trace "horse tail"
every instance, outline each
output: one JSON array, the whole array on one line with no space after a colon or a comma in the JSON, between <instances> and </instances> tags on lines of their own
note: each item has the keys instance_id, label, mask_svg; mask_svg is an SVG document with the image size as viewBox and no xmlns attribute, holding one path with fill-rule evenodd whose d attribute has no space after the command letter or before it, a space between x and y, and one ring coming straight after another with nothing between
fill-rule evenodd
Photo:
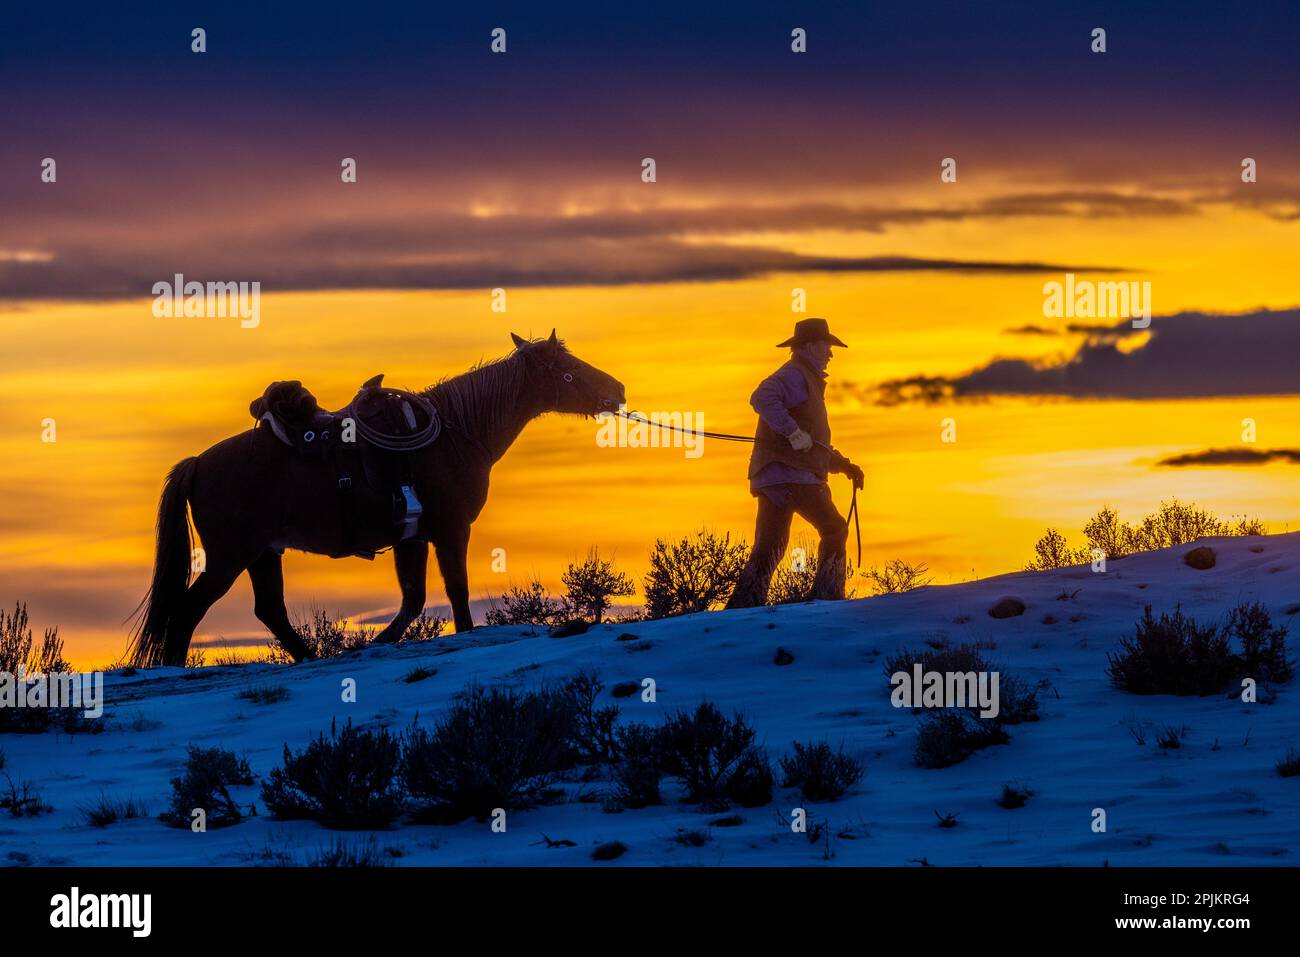
<instances>
[{"instance_id":1,"label":"horse tail","mask_svg":"<svg viewBox=\"0 0 1300 957\"><path fill-rule=\"evenodd\" d=\"M160 500L157 522L155 561L151 585L134 614L137 622L133 630L129 655L132 664L143 668L165 663L166 644L169 624L176 612L189 584L192 543L187 510L198 458L189 457L176 464L168 474Z\"/></svg>"}]
</instances>

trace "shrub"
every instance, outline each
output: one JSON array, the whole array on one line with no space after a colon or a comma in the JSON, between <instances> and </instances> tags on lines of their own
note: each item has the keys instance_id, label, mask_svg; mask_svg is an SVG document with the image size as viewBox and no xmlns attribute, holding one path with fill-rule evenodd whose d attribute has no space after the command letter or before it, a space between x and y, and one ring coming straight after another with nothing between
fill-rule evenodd
<instances>
[{"instance_id":1,"label":"shrub","mask_svg":"<svg viewBox=\"0 0 1300 957\"><path fill-rule=\"evenodd\" d=\"M79 809L84 820L90 826L99 828L106 827L121 820L144 818L148 816L147 807L132 796L124 800L111 798L102 793L96 801Z\"/></svg>"},{"instance_id":2,"label":"shrub","mask_svg":"<svg viewBox=\"0 0 1300 957\"><path fill-rule=\"evenodd\" d=\"M25 603L16 603L12 616L0 609L0 671L15 674L23 667L28 674L50 674L70 671L71 667L63 657L63 640L59 637L57 628L46 628L40 646L35 645Z\"/></svg>"},{"instance_id":3,"label":"shrub","mask_svg":"<svg viewBox=\"0 0 1300 957\"><path fill-rule=\"evenodd\" d=\"M619 711L616 706L597 707L596 700L604 686L595 673L582 671L561 686L560 693L567 699L565 706L572 712L574 719L572 743L580 763L611 763L618 753L615 732Z\"/></svg>"},{"instance_id":4,"label":"shrub","mask_svg":"<svg viewBox=\"0 0 1300 957\"><path fill-rule=\"evenodd\" d=\"M285 701L291 696L286 686L280 685L267 685L247 688L237 693L237 698L259 705L268 705Z\"/></svg>"},{"instance_id":5,"label":"shrub","mask_svg":"<svg viewBox=\"0 0 1300 957\"><path fill-rule=\"evenodd\" d=\"M17 603L12 616L0 609L0 671L17 676L22 669L28 676L56 674L70 671L72 667L63 659L63 643L56 628L46 629L39 645L35 643L25 603ZM39 708L0 708L0 733L40 733L48 730L57 719L68 720L67 709Z\"/></svg>"},{"instance_id":6,"label":"shrub","mask_svg":"<svg viewBox=\"0 0 1300 957\"><path fill-rule=\"evenodd\" d=\"M201 809L205 812L207 828L217 828L236 824L243 820L244 814L229 792L231 786L248 786L254 782L247 760L219 747L205 748L192 744L187 748L187 760L184 774L171 780L173 791L170 808L160 815L160 819L173 827L190 827L194 809Z\"/></svg>"},{"instance_id":7,"label":"shrub","mask_svg":"<svg viewBox=\"0 0 1300 957\"><path fill-rule=\"evenodd\" d=\"M407 673L403 678L404 683L414 683L425 680L437 674L437 669L421 666L417 666Z\"/></svg>"},{"instance_id":8,"label":"shrub","mask_svg":"<svg viewBox=\"0 0 1300 957\"><path fill-rule=\"evenodd\" d=\"M748 549L743 541L732 542L728 532L720 536L702 529L693 536L671 543L658 539L649 558L650 568L645 579L644 590L648 618L659 618L704 611L725 603L734 589L748 556Z\"/></svg>"},{"instance_id":9,"label":"shrub","mask_svg":"<svg viewBox=\"0 0 1300 957\"><path fill-rule=\"evenodd\" d=\"M432 731L414 727L405 735L400 774L408 793L437 815L487 817L496 807L515 808L533 804L556 773L573 767L576 759L572 744L577 723L569 696L553 691L529 692L473 687L437 723Z\"/></svg>"},{"instance_id":10,"label":"shrub","mask_svg":"<svg viewBox=\"0 0 1300 957\"><path fill-rule=\"evenodd\" d=\"M1284 625L1274 629L1268 611L1257 603L1233 607L1224 625L1200 625L1177 609L1172 616L1163 612L1158 620L1153 617L1150 606L1145 606L1143 619L1137 623L1135 636L1121 638L1119 653L1109 654L1108 674L1116 688L1138 694L1209 695L1220 691L1232 680L1245 677L1266 681L1287 681L1292 675L1292 666L1286 657ZM1230 640L1234 636L1242 645L1242 654L1233 654Z\"/></svg>"},{"instance_id":11,"label":"shrub","mask_svg":"<svg viewBox=\"0 0 1300 957\"><path fill-rule=\"evenodd\" d=\"M1025 571L1040 571L1051 570L1083 563L1092 560L1086 549L1069 549L1064 535L1054 528L1049 527L1044 534L1034 545L1035 559L1025 565Z\"/></svg>"},{"instance_id":12,"label":"shrub","mask_svg":"<svg viewBox=\"0 0 1300 957\"><path fill-rule=\"evenodd\" d=\"M447 619L438 615L430 616L423 612L408 624L403 640L409 642L414 642L432 640L442 636L448 623Z\"/></svg>"},{"instance_id":13,"label":"shrub","mask_svg":"<svg viewBox=\"0 0 1300 957\"><path fill-rule=\"evenodd\" d=\"M1183 739L1188 731L1187 726L1176 726L1167 725L1159 729L1156 740L1159 748L1169 750L1181 748Z\"/></svg>"},{"instance_id":14,"label":"shrub","mask_svg":"<svg viewBox=\"0 0 1300 957\"><path fill-rule=\"evenodd\" d=\"M636 808L663 804L659 785L664 774L659 732L643 724L628 724L616 728L617 758L612 767L616 798L623 807Z\"/></svg>"},{"instance_id":15,"label":"shrub","mask_svg":"<svg viewBox=\"0 0 1300 957\"><path fill-rule=\"evenodd\" d=\"M903 560L889 560L881 569L873 565L862 574L871 581L875 594L893 594L905 592L928 585L934 580L927 574L928 568L925 563L911 564Z\"/></svg>"},{"instance_id":16,"label":"shrub","mask_svg":"<svg viewBox=\"0 0 1300 957\"><path fill-rule=\"evenodd\" d=\"M322 734L301 752L294 755L285 745L283 767L272 770L262 789L262 797L273 816L282 819L312 819L331 829L366 829L387 827L402 811L402 800L397 781L399 761L399 742L385 729L374 731L355 728L350 721L340 732L332 725L329 739Z\"/></svg>"},{"instance_id":17,"label":"shrub","mask_svg":"<svg viewBox=\"0 0 1300 957\"><path fill-rule=\"evenodd\" d=\"M1220 520L1207 511L1175 500L1161 503L1157 512L1145 517L1135 526L1121 521L1113 508L1104 507L1084 524L1082 529L1088 546L1075 550L1069 548L1063 535L1050 527L1035 546L1036 558L1026 566L1026 570L1042 570L1092 561L1092 550L1100 551L1107 559L1118 559L1134 553L1181 545L1199 538L1213 536L1249 536L1266 534L1267 527L1260 520L1241 518L1234 523Z\"/></svg>"},{"instance_id":18,"label":"shrub","mask_svg":"<svg viewBox=\"0 0 1300 957\"><path fill-rule=\"evenodd\" d=\"M567 604L579 615L589 616L595 623L600 623L613 598L635 595L635 584L623 573L615 570L612 562L601 560L597 549L593 547L581 564L570 563L561 579L567 590L566 597Z\"/></svg>"},{"instance_id":19,"label":"shrub","mask_svg":"<svg viewBox=\"0 0 1300 957\"><path fill-rule=\"evenodd\" d=\"M305 863L307 867L352 868L369 868L390 866L392 856L380 848L372 835L363 841L355 843L337 839Z\"/></svg>"},{"instance_id":20,"label":"shrub","mask_svg":"<svg viewBox=\"0 0 1300 957\"><path fill-rule=\"evenodd\" d=\"M742 754L734 769L725 779L724 788L725 797L731 802L742 807L750 808L759 807L771 803L774 778L766 752L762 747L750 746Z\"/></svg>"},{"instance_id":21,"label":"shrub","mask_svg":"<svg viewBox=\"0 0 1300 957\"><path fill-rule=\"evenodd\" d=\"M54 809L40 797L40 789L34 782L26 781L16 784L6 772L7 789L0 791L0 810L7 810L14 818L35 817Z\"/></svg>"},{"instance_id":22,"label":"shrub","mask_svg":"<svg viewBox=\"0 0 1300 957\"><path fill-rule=\"evenodd\" d=\"M552 597L540 581L534 578L524 586L510 586L505 594L498 599L500 607L494 602L485 617L488 625L518 625L547 626L562 622L571 616L564 600Z\"/></svg>"},{"instance_id":23,"label":"shrub","mask_svg":"<svg viewBox=\"0 0 1300 957\"><path fill-rule=\"evenodd\" d=\"M827 742L802 744L796 740L793 744L794 755L783 757L780 762L783 774L783 787L798 787L805 798L812 801L836 800L861 779L864 773L860 762L844 753L842 746L834 752Z\"/></svg>"},{"instance_id":24,"label":"shrub","mask_svg":"<svg viewBox=\"0 0 1300 957\"><path fill-rule=\"evenodd\" d=\"M1028 799L1034 795L1034 791L1026 786L1008 783L1004 785L1002 792L997 801L1000 806L1007 809L1014 809L1024 807Z\"/></svg>"},{"instance_id":25,"label":"shrub","mask_svg":"<svg viewBox=\"0 0 1300 957\"><path fill-rule=\"evenodd\" d=\"M1249 676L1261 681L1284 682L1289 681L1293 675L1293 667L1286 655L1285 643L1287 628L1283 625L1273 627L1269 613L1263 605L1257 602L1247 605L1242 603L1230 610L1225 629L1241 643L1241 669L1243 676Z\"/></svg>"},{"instance_id":26,"label":"shrub","mask_svg":"<svg viewBox=\"0 0 1300 957\"><path fill-rule=\"evenodd\" d=\"M1293 777L1300 776L1300 752L1291 746L1283 758L1278 761L1276 768L1279 775L1283 777Z\"/></svg>"},{"instance_id":27,"label":"shrub","mask_svg":"<svg viewBox=\"0 0 1300 957\"><path fill-rule=\"evenodd\" d=\"M317 658L331 658L365 647L375 636L377 630L368 627L352 628L345 617L337 613L332 616L322 609L316 608L311 610L308 617L293 622L293 628ZM267 658L269 662L280 664L292 662L292 658L276 643L269 647Z\"/></svg>"},{"instance_id":28,"label":"shrub","mask_svg":"<svg viewBox=\"0 0 1300 957\"><path fill-rule=\"evenodd\" d=\"M964 760L977 750L994 745L1006 743L1009 739L1001 724L992 720L980 719L975 712L964 709L943 709L924 713L921 718L913 754L914 760L919 767L934 769L951 766Z\"/></svg>"},{"instance_id":29,"label":"shrub","mask_svg":"<svg viewBox=\"0 0 1300 957\"><path fill-rule=\"evenodd\" d=\"M680 778L686 787L688 801L719 809L726 807L730 780L742 763L751 747L755 733L739 712L729 720L712 703L706 702L698 706L694 713L679 711L664 724L660 731L660 744L664 770L670 775ZM745 773L756 773L754 768L746 768Z\"/></svg>"},{"instance_id":30,"label":"shrub","mask_svg":"<svg viewBox=\"0 0 1300 957\"><path fill-rule=\"evenodd\" d=\"M819 565L817 548L804 541L798 546L805 555L800 562L781 561L775 570L768 592L767 605L778 605L807 602L813 600L813 589ZM845 581L851 581L855 574L852 563L845 560ZM855 588L846 588L845 598L855 598Z\"/></svg>"}]
</instances>

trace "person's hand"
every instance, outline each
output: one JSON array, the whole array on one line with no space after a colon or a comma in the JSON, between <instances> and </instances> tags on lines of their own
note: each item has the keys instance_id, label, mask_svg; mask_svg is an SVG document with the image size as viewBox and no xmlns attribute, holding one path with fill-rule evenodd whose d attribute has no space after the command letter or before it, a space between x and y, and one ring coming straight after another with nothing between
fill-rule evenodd
<instances>
[{"instance_id":1,"label":"person's hand","mask_svg":"<svg viewBox=\"0 0 1300 957\"><path fill-rule=\"evenodd\" d=\"M813 444L813 440L810 434L800 428L796 428L796 430L787 436L791 446L795 451L805 451L811 448Z\"/></svg>"},{"instance_id":2,"label":"person's hand","mask_svg":"<svg viewBox=\"0 0 1300 957\"><path fill-rule=\"evenodd\" d=\"M845 470L845 474L850 477L853 483L853 487L860 490L864 488L865 480L865 475L863 469L855 464L849 463Z\"/></svg>"}]
</instances>

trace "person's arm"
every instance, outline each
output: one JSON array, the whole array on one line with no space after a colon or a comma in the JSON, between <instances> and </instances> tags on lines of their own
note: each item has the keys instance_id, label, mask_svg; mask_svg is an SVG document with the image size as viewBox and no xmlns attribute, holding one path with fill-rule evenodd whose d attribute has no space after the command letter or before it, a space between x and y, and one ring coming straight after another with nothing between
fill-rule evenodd
<instances>
[{"instance_id":1,"label":"person's arm","mask_svg":"<svg viewBox=\"0 0 1300 957\"><path fill-rule=\"evenodd\" d=\"M755 390L750 399L751 406L764 422L779 434L788 437L800 428L788 410L806 400L806 387L797 371L781 370L763 380ZM793 375L785 374L791 371Z\"/></svg>"}]
</instances>

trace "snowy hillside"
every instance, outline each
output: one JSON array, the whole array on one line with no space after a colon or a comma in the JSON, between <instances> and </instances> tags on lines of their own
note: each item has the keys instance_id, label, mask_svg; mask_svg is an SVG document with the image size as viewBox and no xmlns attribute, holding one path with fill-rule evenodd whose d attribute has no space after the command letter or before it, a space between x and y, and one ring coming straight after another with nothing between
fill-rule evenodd
<instances>
[{"instance_id":1,"label":"snowy hillside","mask_svg":"<svg viewBox=\"0 0 1300 957\"><path fill-rule=\"evenodd\" d=\"M728 812L744 821L730 826L710 826L723 815L683 804L675 782L665 781L666 806L606 813L600 800L602 781L564 783L568 800L509 813L506 833L472 819L452 826L402 824L374 834L379 848L393 848L393 864L454 865L1294 865L1300 852L1300 777L1282 778L1274 767L1290 746L1300 747L1300 689L1294 682L1244 704L1237 696L1137 696L1114 689L1106 676L1107 653L1132 632L1144 605L1219 622L1240 601L1263 601L1277 623L1292 625L1300 603L1300 535L1205 540L1217 553L1217 565L1196 571L1181 560L1191 545L1114 561L1102 575L1086 567L1019 574L888 597L706 614L630 625L602 625L576 637L554 638L525 628L489 628L417 644L373 648L341 658L295 666L212 667L184 673L173 668L106 677L108 729L99 735L0 735L7 773L15 780L33 780L54 809L51 814L0 820L0 862L33 864L242 865L291 860L305 862L338 840L364 841L366 832L331 832L310 821L278 822L268 818L256 786L237 790L239 801L258 804L258 817L202 834L164 826L156 815L165 808L188 743L223 746L245 756L263 779L281 760L285 743L298 750L335 720L402 731L418 713L427 722L469 683L530 687L592 668L605 680L603 703L620 705L624 719L657 723L669 711L712 701L728 714L740 708L756 729L772 760L790 752L791 742L827 739L861 759L866 775L840 801L806 803L795 790L777 788L771 806ZM1033 685L1042 682L1040 721L1012 727L1010 743L984 749L960 764L932 771L912 763L918 716L892 704L882 667L886 655L943 641L989 643L988 658ZM87 827L77 809L102 795L144 801L150 816L100 828ZM830 838L816 843L790 831L790 809L804 805L812 822L828 821ZM637 694L615 701L609 686L652 676L658 687L658 702L643 703ZM1005 782L1022 782L1035 792L1026 806L1011 811L995 802ZM258 705L236 697L245 688L284 684L289 697L277 703ZM629 848L616 862L595 864L589 851L599 842L620 841ZM987 610L1004 595L1024 600L1024 615L997 620ZM1156 729L1187 726L1180 749L1160 749ZM355 705L341 702L341 681L354 677L358 691ZM1093 833L1092 809L1108 814L1106 833ZM437 674L408 684L405 677L419 665ZM700 847L676 839L682 832L703 832ZM941 829L935 814L956 815L957 826ZM1292 627L1291 658L1300 658L1300 637ZM793 654L793 662L774 664L778 647ZM1124 725L1147 728L1144 746ZM576 846L547 847L541 835Z\"/></svg>"}]
</instances>

